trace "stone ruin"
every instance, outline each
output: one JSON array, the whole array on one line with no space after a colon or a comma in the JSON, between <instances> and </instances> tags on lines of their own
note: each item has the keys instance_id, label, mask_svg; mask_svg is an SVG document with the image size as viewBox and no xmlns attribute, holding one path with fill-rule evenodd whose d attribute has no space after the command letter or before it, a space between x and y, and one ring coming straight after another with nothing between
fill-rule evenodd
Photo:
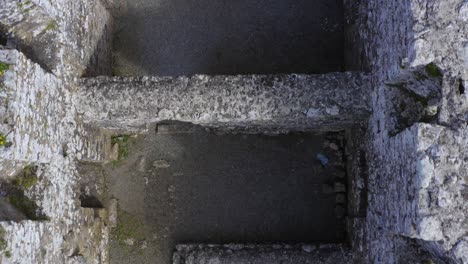
<instances>
[{"instance_id":1,"label":"stone ruin","mask_svg":"<svg viewBox=\"0 0 468 264\"><path fill-rule=\"evenodd\" d=\"M112 38L115 17L113 1L85 0L0 0L0 98L1 102L0 149L1 184L0 189L0 257L2 263L109 263L109 235L117 220L115 203L103 206L82 198L80 187L80 162L106 163L116 159L112 139L115 135L146 134L153 124L165 121L181 121L228 133L285 134L292 132L342 132L345 139L346 207L342 217L346 227L346 239L342 243L296 244L181 244L176 247L172 263L180 264L197 263L468 263L468 91L468 3L464 0L404 0L400 1L344 0L343 69L316 74L292 73L213 75L198 74L187 76L112 76Z\"/></svg>"}]
</instances>

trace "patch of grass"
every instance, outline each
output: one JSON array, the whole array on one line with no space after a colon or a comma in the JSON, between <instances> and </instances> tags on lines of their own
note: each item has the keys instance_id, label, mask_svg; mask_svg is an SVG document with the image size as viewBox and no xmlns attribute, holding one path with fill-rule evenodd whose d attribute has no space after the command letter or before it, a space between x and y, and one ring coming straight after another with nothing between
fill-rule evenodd
<instances>
[{"instance_id":1,"label":"patch of grass","mask_svg":"<svg viewBox=\"0 0 468 264\"><path fill-rule=\"evenodd\" d=\"M436 78L438 78L442 77L442 73L438 67L433 63L431 63L427 65L426 64L425 69L426 73L431 77Z\"/></svg>"},{"instance_id":2,"label":"patch of grass","mask_svg":"<svg viewBox=\"0 0 468 264\"><path fill-rule=\"evenodd\" d=\"M9 65L3 62L0 62L0 77L2 77L5 71L9 69Z\"/></svg>"},{"instance_id":3,"label":"patch of grass","mask_svg":"<svg viewBox=\"0 0 468 264\"><path fill-rule=\"evenodd\" d=\"M10 258L12 255L10 251L8 250L6 251L5 251L4 255L5 253L5 257Z\"/></svg>"},{"instance_id":4,"label":"patch of grass","mask_svg":"<svg viewBox=\"0 0 468 264\"><path fill-rule=\"evenodd\" d=\"M118 211L118 223L114 231L114 233L119 242L119 243L131 238L136 240L144 238L144 233L139 230L142 225L141 221L135 216L119 208Z\"/></svg>"},{"instance_id":5,"label":"patch of grass","mask_svg":"<svg viewBox=\"0 0 468 264\"><path fill-rule=\"evenodd\" d=\"M125 247L128 253L142 253L141 251L140 242L145 240L145 233L143 229L142 230L143 225L142 221L138 217L127 212L119 208L118 211L118 222L116 227L111 232L113 239L115 239L120 246ZM129 245L127 241L130 239L134 241L134 245Z\"/></svg>"},{"instance_id":6,"label":"patch of grass","mask_svg":"<svg viewBox=\"0 0 468 264\"><path fill-rule=\"evenodd\" d=\"M129 142L130 136L128 135L123 135L119 136L113 136L111 139L111 143L113 147L116 144L118 144L118 156L117 161L120 161L128 157L129 153Z\"/></svg>"},{"instance_id":7,"label":"patch of grass","mask_svg":"<svg viewBox=\"0 0 468 264\"><path fill-rule=\"evenodd\" d=\"M29 189L36 184L37 184L38 179L36 175L36 169L30 166L26 166L23 170L12 182L14 185L24 189Z\"/></svg>"}]
</instances>

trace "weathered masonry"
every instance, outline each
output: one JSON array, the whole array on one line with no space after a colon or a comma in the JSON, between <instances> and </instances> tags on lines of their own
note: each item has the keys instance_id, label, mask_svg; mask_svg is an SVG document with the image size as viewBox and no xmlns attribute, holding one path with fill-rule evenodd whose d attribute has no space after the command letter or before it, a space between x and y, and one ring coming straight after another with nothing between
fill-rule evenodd
<instances>
[{"instance_id":1,"label":"weathered masonry","mask_svg":"<svg viewBox=\"0 0 468 264\"><path fill-rule=\"evenodd\" d=\"M145 3L124 1L84 0L0 0L0 262L4 263L108 263L156 261L178 264L207 263L387 263L468 263L468 94L466 90L468 78L468 3L462 0L342 1L240 1L236 3L180 0ZM146 232L148 226L155 226L157 233Z\"/></svg>"},{"instance_id":2,"label":"weathered masonry","mask_svg":"<svg viewBox=\"0 0 468 264\"><path fill-rule=\"evenodd\" d=\"M179 167L173 172L193 187L186 189L184 183L175 182L169 186L169 190L182 189L189 193L198 193L186 201L191 207L187 209L181 201L176 207L183 220L180 225L194 225L189 232L182 227L175 227L175 233L181 233L179 242L219 243L219 241L253 243L305 243L303 247L315 253L301 255L301 248L290 251L291 261L328 257L334 261L345 260L351 255L348 240L354 235L353 224L362 221L366 206L366 186L358 184L366 181L365 169L366 161L362 139L358 135L363 132L363 124L370 114L367 95L369 80L365 73L348 72L317 75L259 75L171 77L103 77L83 79L76 97L77 110L85 122L122 134L126 131L142 131L149 128L149 134L153 136L151 123L156 123L156 139L157 156L167 157ZM197 232L204 223L221 226L220 233L209 240L210 227L197 237L189 234ZM173 123L173 121L182 121L200 125L207 129L228 134L223 137L201 132L195 127ZM261 252L267 248L254 246L247 258L268 261ZM156 160L156 167L171 167L157 173L160 183L165 172L173 167L164 160ZM256 214L260 214L274 222L258 226ZM312 243L337 243L316 250ZM192 214L215 215L211 217L192 218ZM283 259L281 248L277 248L278 260ZM262 138L251 134L277 135ZM225 200L226 205L217 205L219 199ZM232 221L242 222L231 229ZM237 195L245 196L247 200L241 202ZM277 206L269 204L268 200L276 201ZM204 181L212 181L204 188ZM218 216L225 220L214 221ZM236 210L234 215L228 214L232 210ZM156 261L168 261L158 257ZM180 157L173 153L183 152ZM178 249L179 255L186 251ZM304 135L293 135L299 131ZM300 227L302 231L293 231ZM244 234L248 230L251 235Z\"/></svg>"},{"instance_id":3,"label":"weathered masonry","mask_svg":"<svg viewBox=\"0 0 468 264\"><path fill-rule=\"evenodd\" d=\"M369 79L367 74L349 72L318 75L259 75L215 76L197 75L190 77L103 77L83 79L76 99L79 106L78 111L86 122L112 127L137 127L148 123L166 120L177 120L212 126L249 127L255 128L257 125L260 133L263 127L286 131L323 130L328 127L338 129L366 120L369 114Z\"/></svg>"}]
</instances>

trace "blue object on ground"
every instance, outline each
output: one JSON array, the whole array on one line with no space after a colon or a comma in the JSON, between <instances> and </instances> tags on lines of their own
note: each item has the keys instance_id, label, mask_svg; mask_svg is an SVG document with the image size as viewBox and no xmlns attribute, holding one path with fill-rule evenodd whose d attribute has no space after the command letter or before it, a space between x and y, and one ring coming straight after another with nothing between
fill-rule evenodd
<instances>
[{"instance_id":1,"label":"blue object on ground","mask_svg":"<svg viewBox=\"0 0 468 264\"><path fill-rule=\"evenodd\" d=\"M328 157L323 154L319 153L318 153L316 157L321 163L324 167L325 166L329 163L329 161Z\"/></svg>"}]
</instances>

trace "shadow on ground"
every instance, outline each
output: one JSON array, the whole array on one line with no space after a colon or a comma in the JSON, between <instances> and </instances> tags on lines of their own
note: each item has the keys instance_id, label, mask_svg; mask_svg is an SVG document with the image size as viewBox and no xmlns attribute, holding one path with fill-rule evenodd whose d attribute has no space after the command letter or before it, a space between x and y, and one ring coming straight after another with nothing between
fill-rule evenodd
<instances>
[{"instance_id":1,"label":"shadow on ground","mask_svg":"<svg viewBox=\"0 0 468 264\"><path fill-rule=\"evenodd\" d=\"M336 194L323 186L333 186L338 169L343 169L342 153L324 147L324 142L337 140L337 134L316 135L296 134L275 136L231 134L217 134L200 127L184 127L175 131L168 129L131 140L128 158L115 165L109 165L106 169L106 184L110 196L118 199L120 207L119 227L114 230L111 245L111 263L127 263L131 261L141 263L169 263L175 243L200 242L209 243L250 242L266 243L281 242L289 243L308 242L343 242L345 232L343 220L336 217L335 211ZM330 163L324 167L316 158L319 153L326 155Z\"/></svg>"},{"instance_id":2,"label":"shadow on ground","mask_svg":"<svg viewBox=\"0 0 468 264\"><path fill-rule=\"evenodd\" d=\"M115 9L116 29L114 36L114 75L190 75L200 73L211 74L320 73L344 70L343 2L336 0L299 0L295 1L283 0L260 0L256 1L244 0L237 1L183 0L117 0Z\"/></svg>"}]
</instances>

